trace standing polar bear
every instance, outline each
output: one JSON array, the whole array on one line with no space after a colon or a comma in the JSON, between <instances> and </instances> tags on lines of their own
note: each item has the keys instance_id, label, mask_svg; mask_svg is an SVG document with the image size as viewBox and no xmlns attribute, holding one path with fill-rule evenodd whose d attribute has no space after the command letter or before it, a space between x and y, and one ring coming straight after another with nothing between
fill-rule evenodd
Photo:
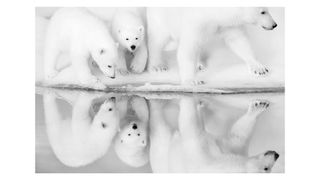
<instances>
[{"instance_id":1,"label":"standing polar bear","mask_svg":"<svg viewBox=\"0 0 320 180\"><path fill-rule=\"evenodd\" d=\"M128 51L134 56L130 66L133 72L137 73L141 73L145 68L147 61L148 55L147 51L147 47L145 37L145 27L143 19L143 15L144 9L138 8L118 8L113 17L112 22L112 32L113 36L120 45L119 50L119 57L120 57L117 70L122 74L128 74L126 63L125 54Z\"/></svg>"},{"instance_id":2,"label":"standing polar bear","mask_svg":"<svg viewBox=\"0 0 320 180\"><path fill-rule=\"evenodd\" d=\"M189 172L193 173L198 172L217 172L221 173L232 172L242 173L246 172L263 173L270 173L279 156L278 152L272 151L266 151L254 156L248 156L248 149L251 137L258 117L262 113L268 108L269 102L265 100L257 100L250 103L247 112L233 124L225 136L212 134L206 130L203 117L203 109L206 105L193 97L182 97L179 102L178 129L177 131L164 116L163 110L166 105L162 100L150 100L150 162L153 172L163 173L174 172L182 173Z\"/></svg>"},{"instance_id":3,"label":"standing polar bear","mask_svg":"<svg viewBox=\"0 0 320 180\"><path fill-rule=\"evenodd\" d=\"M197 64L200 58L203 46L214 33L221 32L224 38L226 43L240 58L244 60L251 72L259 76L267 74L269 70L257 61L251 48L249 41L240 27L247 24L254 24L268 30L274 29L277 25L269 13L267 8L249 7L240 7L236 8L147 8L148 35L149 55L149 70L161 71L167 69L163 62L161 55L162 51L170 41L174 41L178 43L177 52L177 59L180 77L182 84L202 84L205 82L195 79L195 75L197 70Z\"/></svg>"},{"instance_id":4,"label":"standing polar bear","mask_svg":"<svg viewBox=\"0 0 320 180\"><path fill-rule=\"evenodd\" d=\"M118 58L117 45L114 41L110 33L108 28L104 23L104 22L93 15L85 8L61 8L53 15L48 26L45 43L44 66L45 79L51 79L57 75L59 70L58 68L59 64L72 64L72 66L80 83L88 85L103 85L98 79L98 78L91 74L90 68L88 64L90 57L97 63L101 71L107 76L111 78L115 78L115 63ZM69 53L71 61L69 62L58 62L59 55L63 53Z\"/></svg>"}]
</instances>

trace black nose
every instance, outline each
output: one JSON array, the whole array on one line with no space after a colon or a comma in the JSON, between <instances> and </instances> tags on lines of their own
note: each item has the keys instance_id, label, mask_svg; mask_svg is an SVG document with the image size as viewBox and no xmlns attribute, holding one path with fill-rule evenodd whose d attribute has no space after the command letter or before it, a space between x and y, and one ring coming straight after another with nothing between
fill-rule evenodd
<instances>
[{"instance_id":1,"label":"black nose","mask_svg":"<svg viewBox=\"0 0 320 180\"><path fill-rule=\"evenodd\" d=\"M275 22L272 27L273 27L273 29L277 27L277 24Z\"/></svg>"},{"instance_id":2,"label":"black nose","mask_svg":"<svg viewBox=\"0 0 320 180\"><path fill-rule=\"evenodd\" d=\"M274 159L275 161L279 158L279 154L275 151L267 151L264 155L266 156L271 155L269 156L274 156Z\"/></svg>"},{"instance_id":3,"label":"black nose","mask_svg":"<svg viewBox=\"0 0 320 180\"><path fill-rule=\"evenodd\" d=\"M133 45L129 47L133 50L135 50L136 46L134 45Z\"/></svg>"},{"instance_id":4,"label":"black nose","mask_svg":"<svg viewBox=\"0 0 320 180\"><path fill-rule=\"evenodd\" d=\"M138 128L136 124L133 124L132 128L134 129L134 130Z\"/></svg>"},{"instance_id":5,"label":"black nose","mask_svg":"<svg viewBox=\"0 0 320 180\"><path fill-rule=\"evenodd\" d=\"M112 76L109 78L114 79L115 79L115 76Z\"/></svg>"}]
</instances>

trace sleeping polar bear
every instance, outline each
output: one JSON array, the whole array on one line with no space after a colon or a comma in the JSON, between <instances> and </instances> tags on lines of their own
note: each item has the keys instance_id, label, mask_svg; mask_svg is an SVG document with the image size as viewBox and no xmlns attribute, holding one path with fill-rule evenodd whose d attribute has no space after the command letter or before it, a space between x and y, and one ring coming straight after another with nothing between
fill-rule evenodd
<instances>
[{"instance_id":1,"label":"sleeping polar bear","mask_svg":"<svg viewBox=\"0 0 320 180\"><path fill-rule=\"evenodd\" d=\"M245 61L250 71L254 74L260 76L266 75L269 71L268 69L257 61L251 48L249 41L240 27L247 24L254 24L268 30L274 29L277 25L269 13L267 8L241 7L233 8L147 8L148 37L149 55L149 65L148 69L152 71L160 71L168 69L162 59L161 53L165 48L167 44L171 41L177 42L177 60L179 69L180 79L182 84L202 84L205 82L195 79L195 76L199 59L203 50L203 45L216 33L221 33L224 38L226 43L241 59Z\"/></svg>"},{"instance_id":2,"label":"sleeping polar bear","mask_svg":"<svg viewBox=\"0 0 320 180\"><path fill-rule=\"evenodd\" d=\"M174 134L174 130L164 118L162 110L164 105L163 100L150 100L150 133L150 162L153 172L180 172L178 173L188 172L270 172L274 164L279 157L278 153L274 151L266 151L260 154L254 156L248 157L248 144L258 116L269 107L269 102L262 100L257 100L251 103L246 113L238 120L233 124L226 137L216 137L206 131L203 122L201 115L201 110L203 106L192 97L182 97L179 102L180 110L178 120L178 130Z\"/></svg>"},{"instance_id":3,"label":"sleeping polar bear","mask_svg":"<svg viewBox=\"0 0 320 180\"><path fill-rule=\"evenodd\" d=\"M80 92L54 92L56 93L51 92L43 95L44 108L47 131L49 142L55 155L65 166L76 167L84 166L93 162L102 157L108 150L119 128L119 117L117 109L115 107L115 98L106 96ZM71 119L64 119L61 114L57 100L57 98L61 98L73 106Z\"/></svg>"}]
</instances>

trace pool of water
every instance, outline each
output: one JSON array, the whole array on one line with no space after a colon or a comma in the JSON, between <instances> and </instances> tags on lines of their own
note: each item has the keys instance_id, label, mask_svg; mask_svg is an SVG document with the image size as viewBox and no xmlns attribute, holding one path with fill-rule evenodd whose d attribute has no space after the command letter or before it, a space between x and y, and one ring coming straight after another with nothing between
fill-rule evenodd
<instances>
[{"instance_id":1,"label":"pool of water","mask_svg":"<svg viewBox=\"0 0 320 180\"><path fill-rule=\"evenodd\" d=\"M160 94L125 94L46 89L36 93L36 173L55 172L85 172L128 173L187 172L284 172L284 160L285 156L284 137L284 93L225 95Z\"/></svg>"}]
</instances>

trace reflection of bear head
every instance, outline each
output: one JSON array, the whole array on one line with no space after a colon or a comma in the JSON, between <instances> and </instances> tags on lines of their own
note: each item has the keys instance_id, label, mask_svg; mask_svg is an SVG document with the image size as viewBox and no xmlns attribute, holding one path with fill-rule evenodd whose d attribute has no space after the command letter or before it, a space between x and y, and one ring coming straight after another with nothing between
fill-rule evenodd
<instances>
[{"instance_id":1,"label":"reflection of bear head","mask_svg":"<svg viewBox=\"0 0 320 180\"><path fill-rule=\"evenodd\" d=\"M246 165L247 171L250 172L262 172L269 173L274 165L274 164L279 157L279 155L277 152L273 151L268 151L266 152L249 158L249 159Z\"/></svg>"},{"instance_id":2,"label":"reflection of bear head","mask_svg":"<svg viewBox=\"0 0 320 180\"><path fill-rule=\"evenodd\" d=\"M267 8L262 7L258 7L254 8L250 7L249 8L245 8L244 12L244 18L247 23L258 25L267 30L273 30L277 25L278 24L274 21Z\"/></svg>"},{"instance_id":3,"label":"reflection of bear head","mask_svg":"<svg viewBox=\"0 0 320 180\"><path fill-rule=\"evenodd\" d=\"M138 49L138 48L143 41L144 39L144 26L138 26L140 27L135 27L119 29L118 31L119 41L121 45L131 52L133 52Z\"/></svg>"},{"instance_id":4,"label":"reflection of bear head","mask_svg":"<svg viewBox=\"0 0 320 180\"><path fill-rule=\"evenodd\" d=\"M131 121L130 123L123 127L119 133L118 134L115 140L115 150L118 156L122 161L131 166L135 167L139 167L145 165L148 161L149 156L148 155L148 146L147 131L147 127L145 123L136 121Z\"/></svg>"},{"instance_id":5,"label":"reflection of bear head","mask_svg":"<svg viewBox=\"0 0 320 180\"><path fill-rule=\"evenodd\" d=\"M97 99L92 104L88 114L84 113L84 114L77 117L81 119L73 119L72 126L73 127L63 130L67 130L68 132L63 131L54 136L60 137L52 145L56 155L61 162L66 165L71 167L75 167L84 166L93 162L102 157L108 150L119 128L119 117L118 112L115 108L115 99L116 98L112 97L107 99L103 98Z\"/></svg>"}]
</instances>

